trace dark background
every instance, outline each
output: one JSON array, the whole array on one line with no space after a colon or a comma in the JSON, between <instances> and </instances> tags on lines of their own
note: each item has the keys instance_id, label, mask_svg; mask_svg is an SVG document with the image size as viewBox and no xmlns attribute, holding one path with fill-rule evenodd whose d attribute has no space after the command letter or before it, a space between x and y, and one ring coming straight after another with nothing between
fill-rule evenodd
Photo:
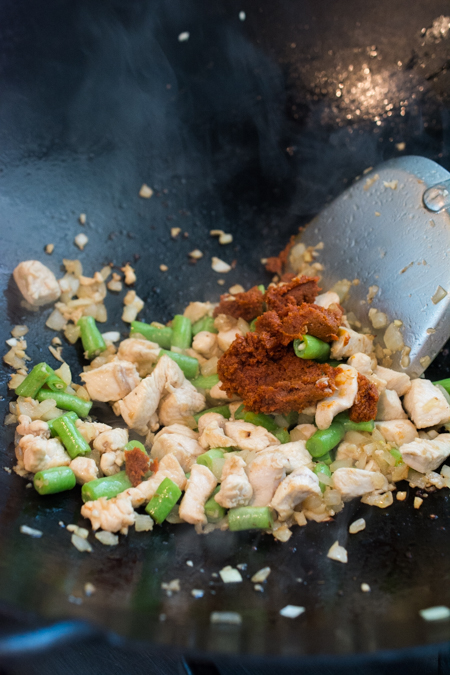
<instances>
[{"instance_id":1,"label":"dark background","mask_svg":"<svg viewBox=\"0 0 450 675\"><path fill-rule=\"evenodd\" d=\"M137 293L146 301L142 319L167 321L191 299L219 299L218 277L244 286L269 281L259 258L278 253L291 235L367 167L402 154L422 154L449 168L449 35L433 30L433 21L450 12L448 2L411 0L242 2L51 0L45 3L3 0L0 4L0 191L2 340L16 322L29 324L28 351L34 362L48 358L49 331L41 328L49 309L36 316L21 310L10 272L20 260L37 257L59 274L62 257L80 258L88 275L110 261L119 266L128 261L137 269ZM165 528L152 535L149 543L137 536L109 551L97 546L90 556L77 553L57 521L80 522L78 499L70 495L37 500L18 477L2 472L0 479L0 597L3 609L3 673L179 672L181 651L228 653L216 661L221 672L273 672L281 663L257 663L236 655L279 656L287 672L339 671L386 672L408 667L409 672L447 672L448 623L426 624L416 614L421 607L449 603L448 494L431 495L418 513L407 502L376 513L360 504L351 504L336 522L300 529L285 546L254 534L196 537L187 529ZM268 563L274 571L260 597L248 582L227 591L210 581L210 572L238 562L248 562L248 575ZM58 641L62 633L51 632L14 643L7 636L62 618L76 619L61 630L74 643L49 654L29 656L26 650ZM243 611L244 629L211 629L208 613L218 607ZM325 553L336 538L349 547L349 565L328 564ZM307 606L306 616L291 622L278 616L279 609L290 602ZM347 523L363 514L371 527L345 543ZM210 270L211 254L236 263L235 270L221 277ZM2 430L2 462L9 467L13 464L12 430ZM161 591L160 582L181 577L183 591L169 600ZM122 327L118 313L120 301L108 295L109 328ZM431 367L431 377L450 375L446 349ZM233 245L222 247L208 233L212 228L234 233ZM42 528L45 537L34 541L18 533L20 523ZM138 199L138 191L144 181L156 191L151 200ZM84 230L90 241L81 254L72 239ZM66 345L63 356L75 367L81 354ZM194 601L188 593L192 587L209 588L204 599ZM206 254L195 266L189 262L188 253L198 247ZM86 580L99 588L93 598L82 597ZM170 227L181 227L189 236L170 240ZM109 631L100 635L78 620L86 620ZM364 596L359 589L362 580L370 583L373 593ZM56 244L51 258L42 253L47 242ZM87 225L82 229L76 218L87 212ZM179 43L178 34L189 30L190 40ZM0 369L6 395L7 368ZM185 567L185 559L194 559L194 570ZM119 634L137 642L117 642ZM162 262L170 267L166 274L158 269ZM156 652L149 642L167 646Z\"/></svg>"}]
</instances>

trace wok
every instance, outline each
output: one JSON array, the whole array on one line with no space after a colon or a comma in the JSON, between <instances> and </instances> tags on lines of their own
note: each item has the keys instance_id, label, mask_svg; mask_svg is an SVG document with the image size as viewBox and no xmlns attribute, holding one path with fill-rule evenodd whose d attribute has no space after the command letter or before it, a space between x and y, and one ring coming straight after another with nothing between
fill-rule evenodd
<instances>
[{"instance_id":1,"label":"wok","mask_svg":"<svg viewBox=\"0 0 450 675\"><path fill-rule=\"evenodd\" d=\"M1 165L0 179L2 340L17 322L29 325L28 352L34 361L47 359L51 332L42 327L49 308L37 314L23 310L10 273L19 261L37 257L59 274L61 258L80 258L88 275L110 262L120 266L128 261L137 269L137 294L145 300L144 320L167 321L191 300L217 300L222 289L209 265L212 254L237 263L224 284L268 282L259 259L278 252L293 233L367 167L405 152L427 156L449 168L449 40L445 22L434 22L447 10L445 1L380 0L376 3L287 0L201 3L194 1L49 0L44 4L25 0L5 1L0 6L2 96L0 100ZM112 550L95 544L92 554L79 554L58 522L81 524L79 497L70 493L40 499L18 476L0 471L0 597L2 612L1 655L12 655L99 633L174 654L178 650L210 658L278 658L283 663L349 668L349 664L438 662L445 668L449 622L424 623L417 610L449 602L448 490L429 495L420 511L412 510L411 499L381 511L353 501L333 522L298 528L286 545L258 533L220 533L199 537L187 526L163 526L149 535L132 533ZM247 564L244 583L225 586L211 575L226 565ZM241 612L242 626L213 626L208 618L214 609ZM13 466L13 431L1 426L2 466ZM266 565L273 569L263 593L256 593L247 577ZM328 560L325 554L336 539L350 551L347 566ZM120 302L109 294L107 328L124 330L118 309ZM447 348L430 367L431 378L450 376ZM306 606L305 615L294 621L280 617L279 610L289 603ZM208 235L210 228L233 233L233 246L222 247ZM64 357L78 373L81 350L64 344ZM168 598L160 583L179 577L182 590ZM348 524L360 516L368 523L365 532L349 537ZM21 523L43 530L43 539L30 539L19 532ZM82 228L90 240L81 254L72 242ZM7 368L2 367L2 419L7 409ZM139 199L138 191L144 181L156 192L150 200ZM192 266L187 253L200 247L205 257ZM87 599L82 592L86 581L94 584L97 592ZM204 588L205 596L195 601L189 591ZM171 240L170 226L188 234ZM88 214L85 229L76 220L81 212ZM42 252L47 243L56 245L51 257ZM360 593L363 581L371 586L371 594ZM178 41L178 34L189 31L189 41Z\"/></svg>"}]
</instances>

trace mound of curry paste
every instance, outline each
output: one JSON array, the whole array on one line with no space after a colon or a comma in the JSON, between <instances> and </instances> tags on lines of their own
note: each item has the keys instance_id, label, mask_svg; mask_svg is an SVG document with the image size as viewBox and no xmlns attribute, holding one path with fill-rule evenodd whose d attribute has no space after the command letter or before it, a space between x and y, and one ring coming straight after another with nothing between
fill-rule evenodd
<instances>
[{"instance_id":1,"label":"mound of curry paste","mask_svg":"<svg viewBox=\"0 0 450 675\"><path fill-rule=\"evenodd\" d=\"M334 306L328 309L315 305L314 301L320 290L317 285L318 278L298 277L286 284L268 289L263 298L269 311L260 314L256 322L256 332L248 332L245 336L237 337L218 362L218 374L222 383L222 388L228 395L237 394L242 398L246 408L255 412L274 413L299 412L331 395L336 389L335 380L339 368L296 357L291 342L307 333L327 342L335 341L343 313L341 306ZM350 417L355 421L367 421L375 418L378 398L378 392L372 383L362 375L358 375L358 394L354 405L350 410ZM218 310L224 313L233 306L235 318L246 315L250 305L256 310L255 288L248 292L248 304L244 296L233 302L222 297ZM243 310L242 314L236 313L240 305Z\"/></svg>"}]
</instances>

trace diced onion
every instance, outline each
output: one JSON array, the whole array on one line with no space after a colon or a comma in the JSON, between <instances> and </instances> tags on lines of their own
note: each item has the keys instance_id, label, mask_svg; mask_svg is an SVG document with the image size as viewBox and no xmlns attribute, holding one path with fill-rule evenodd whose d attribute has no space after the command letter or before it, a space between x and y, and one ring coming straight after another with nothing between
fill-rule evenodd
<instances>
[{"instance_id":1,"label":"diced onion","mask_svg":"<svg viewBox=\"0 0 450 675\"><path fill-rule=\"evenodd\" d=\"M351 459L344 459L340 460L333 461L330 465L330 469L332 473L333 472L340 468L349 468L353 466L353 460Z\"/></svg>"},{"instance_id":2,"label":"diced onion","mask_svg":"<svg viewBox=\"0 0 450 675\"><path fill-rule=\"evenodd\" d=\"M450 609L445 606L437 606L428 608L419 611L419 613L424 620L428 621L445 620L450 618Z\"/></svg>"},{"instance_id":3,"label":"diced onion","mask_svg":"<svg viewBox=\"0 0 450 675\"><path fill-rule=\"evenodd\" d=\"M210 616L210 623L223 623L227 624L240 625L242 622L242 618L240 614L236 612L212 612Z\"/></svg>"},{"instance_id":4,"label":"diced onion","mask_svg":"<svg viewBox=\"0 0 450 675\"><path fill-rule=\"evenodd\" d=\"M393 321L385 331L384 336L384 341L387 348L393 352L401 351L404 347L404 343L403 338L399 329Z\"/></svg>"},{"instance_id":5,"label":"diced onion","mask_svg":"<svg viewBox=\"0 0 450 675\"><path fill-rule=\"evenodd\" d=\"M238 583L243 581L242 577L240 573L237 569L231 567L231 566L227 566L218 572L221 578L224 583Z\"/></svg>"},{"instance_id":6,"label":"diced onion","mask_svg":"<svg viewBox=\"0 0 450 675\"><path fill-rule=\"evenodd\" d=\"M333 560L338 561L342 563L348 563L348 558L347 551L344 547L340 546L338 541L336 541L329 550L326 556Z\"/></svg>"},{"instance_id":7,"label":"diced onion","mask_svg":"<svg viewBox=\"0 0 450 675\"><path fill-rule=\"evenodd\" d=\"M280 615L286 618L296 619L294 618L296 618L305 612L305 607L298 606L292 605L288 605L279 611Z\"/></svg>"},{"instance_id":8,"label":"diced onion","mask_svg":"<svg viewBox=\"0 0 450 675\"><path fill-rule=\"evenodd\" d=\"M271 568L269 567L264 567L254 574L251 578L252 583L261 583L265 581L267 579L271 572Z\"/></svg>"},{"instance_id":9,"label":"diced onion","mask_svg":"<svg viewBox=\"0 0 450 675\"><path fill-rule=\"evenodd\" d=\"M71 541L72 543L78 551L83 552L92 552L92 548L91 544L87 541L87 539L81 537L77 534L73 533L71 537Z\"/></svg>"},{"instance_id":10,"label":"diced onion","mask_svg":"<svg viewBox=\"0 0 450 675\"><path fill-rule=\"evenodd\" d=\"M352 534L358 533L366 528L366 523L365 519L361 518L350 524L349 529L349 533Z\"/></svg>"},{"instance_id":11,"label":"diced onion","mask_svg":"<svg viewBox=\"0 0 450 675\"><path fill-rule=\"evenodd\" d=\"M104 545L111 546L116 546L119 542L119 537L111 532L101 530L95 534L95 538L99 541Z\"/></svg>"},{"instance_id":12,"label":"diced onion","mask_svg":"<svg viewBox=\"0 0 450 675\"><path fill-rule=\"evenodd\" d=\"M212 472L216 478L216 479L220 481L221 479L223 469L225 462L225 458L214 458L212 461Z\"/></svg>"},{"instance_id":13,"label":"diced onion","mask_svg":"<svg viewBox=\"0 0 450 675\"><path fill-rule=\"evenodd\" d=\"M43 533L42 531L32 528L26 525L22 525L20 528L20 532L24 534L26 534L34 538L38 538L42 537Z\"/></svg>"},{"instance_id":14,"label":"diced onion","mask_svg":"<svg viewBox=\"0 0 450 675\"><path fill-rule=\"evenodd\" d=\"M438 286L438 287L431 299L433 303L434 304L438 304L441 300L447 296L447 291L440 286Z\"/></svg>"},{"instance_id":15,"label":"diced onion","mask_svg":"<svg viewBox=\"0 0 450 675\"><path fill-rule=\"evenodd\" d=\"M153 528L154 521L149 515L137 514L135 520L135 529L137 532L146 531L151 531Z\"/></svg>"},{"instance_id":16,"label":"diced onion","mask_svg":"<svg viewBox=\"0 0 450 675\"><path fill-rule=\"evenodd\" d=\"M23 336L27 334L29 330L29 328L25 325L16 325L11 332L11 334L14 338L18 338Z\"/></svg>"}]
</instances>

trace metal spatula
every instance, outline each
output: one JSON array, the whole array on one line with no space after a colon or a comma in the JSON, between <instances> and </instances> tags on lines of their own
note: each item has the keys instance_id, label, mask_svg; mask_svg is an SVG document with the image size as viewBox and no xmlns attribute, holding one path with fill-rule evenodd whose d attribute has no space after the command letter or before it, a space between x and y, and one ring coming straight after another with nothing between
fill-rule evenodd
<instances>
[{"instance_id":1,"label":"metal spatula","mask_svg":"<svg viewBox=\"0 0 450 675\"><path fill-rule=\"evenodd\" d=\"M324 241L324 247L319 259L324 266L321 284L325 290L341 279L359 279L360 284L352 286L344 305L347 311L352 311L359 322L377 336L376 340L384 347L383 336L385 329L375 330L368 319L368 310L373 307L387 314L389 321L402 320L401 330L405 345L411 348L409 362L397 351L393 356L392 368L406 372L412 376L418 377L438 353L450 336L450 212L446 209L450 204L450 173L431 160L417 156L406 156L383 163L366 174L321 212L307 227L298 239L308 247ZM371 285L379 288L371 304L366 300Z\"/></svg>"}]
</instances>

